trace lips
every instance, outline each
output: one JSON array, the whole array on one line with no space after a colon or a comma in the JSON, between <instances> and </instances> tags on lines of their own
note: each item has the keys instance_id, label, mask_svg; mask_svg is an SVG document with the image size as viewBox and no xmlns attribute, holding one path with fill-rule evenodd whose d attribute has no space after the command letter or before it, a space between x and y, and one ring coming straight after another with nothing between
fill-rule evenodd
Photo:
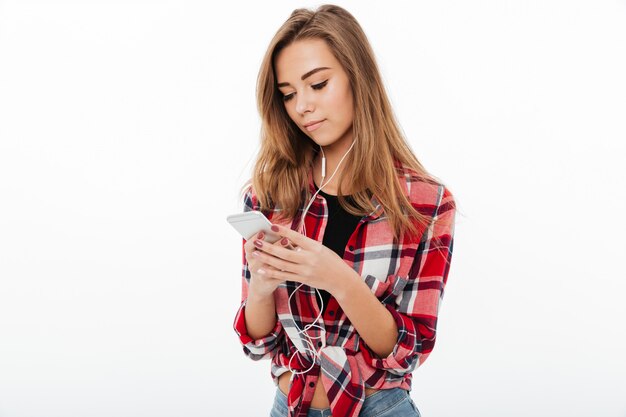
<instances>
[{"instance_id":1,"label":"lips","mask_svg":"<svg viewBox=\"0 0 626 417\"><path fill-rule=\"evenodd\" d=\"M325 119L323 120L313 121L306 124L304 126L307 130L308 131L310 132L315 130L321 126Z\"/></svg>"}]
</instances>

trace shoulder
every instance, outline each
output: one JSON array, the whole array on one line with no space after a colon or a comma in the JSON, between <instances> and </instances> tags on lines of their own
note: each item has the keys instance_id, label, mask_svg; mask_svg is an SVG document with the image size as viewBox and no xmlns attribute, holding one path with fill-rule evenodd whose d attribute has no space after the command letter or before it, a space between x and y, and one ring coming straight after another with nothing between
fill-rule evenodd
<instances>
[{"instance_id":1,"label":"shoulder","mask_svg":"<svg viewBox=\"0 0 626 417\"><path fill-rule=\"evenodd\" d=\"M242 188L243 212L252 211L259 211L265 215L270 221L275 217L275 213L281 211L278 207L276 207L270 199L269 203L269 207L264 207L261 202L255 189L251 181L248 181Z\"/></svg>"},{"instance_id":2,"label":"shoulder","mask_svg":"<svg viewBox=\"0 0 626 417\"><path fill-rule=\"evenodd\" d=\"M260 205L256 194L252 185L251 181L248 181L244 186L242 196L243 203L244 207L244 211L257 210Z\"/></svg>"},{"instance_id":3,"label":"shoulder","mask_svg":"<svg viewBox=\"0 0 626 417\"><path fill-rule=\"evenodd\" d=\"M413 168L396 161L396 170L398 174L398 178L407 197L413 206L418 209L421 207L429 207L438 208L444 205L449 206L454 206L454 196L446 185L436 179L424 177Z\"/></svg>"}]
</instances>

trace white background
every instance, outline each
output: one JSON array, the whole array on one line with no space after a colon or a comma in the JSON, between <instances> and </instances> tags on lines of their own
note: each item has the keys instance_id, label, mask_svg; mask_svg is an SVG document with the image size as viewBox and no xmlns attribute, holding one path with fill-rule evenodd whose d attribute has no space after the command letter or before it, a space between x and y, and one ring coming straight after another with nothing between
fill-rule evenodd
<instances>
[{"instance_id":1,"label":"white background","mask_svg":"<svg viewBox=\"0 0 626 417\"><path fill-rule=\"evenodd\" d=\"M0 1L0 417L268 416L275 391L268 361L254 362L245 357L231 325L240 300L241 240L224 218L243 209L237 192L248 177L258 148L259 123L254 94L258 66L272 36L294 8L322 4L293 2L123 1L19 1ZM379 1L337 1L359 20L374 48L399 121L420 161L452 190L459 208L452 265L439 319L437 345L427 362L415 371L412 396L424 417L626 416L626 316L624 260L626 129L626 4L625 0L473 1L405 2L383 6Z\"/></svg>"}]
</instances>

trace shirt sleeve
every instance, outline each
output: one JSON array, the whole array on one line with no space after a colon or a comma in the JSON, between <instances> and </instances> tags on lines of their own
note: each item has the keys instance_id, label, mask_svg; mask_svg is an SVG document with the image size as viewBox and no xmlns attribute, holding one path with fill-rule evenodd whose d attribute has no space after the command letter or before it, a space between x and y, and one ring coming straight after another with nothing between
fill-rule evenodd
<instances>
[{"instance_id":1,"label":"shirt sleeve","mask_svg":"<svg viewBox=\"0 0 626 417\"><path fill-rule=\"evenodd\" d=\"M442 185L441 198L434 215L414 256L406 284L395 298L385 306L393 317L398 329L398 338L392 351L386 358L380 358L362 339L364 359L372 366L401 376L411 372L425 361L431 352L435 343L437 318L449 271L453 248L455 217L456 208L453 195Z\"/></svg>"},{"instance_id":2,"label":"shirt sleeve","mask_svg":"<svg viewBox=\"0 0 626 417\"><path fill-rule=\"evenodd\" d=\"M281 341L285 335L281 323L277 318L275 328L265 337L258 339L253 339L248 333L245 322L245 311L248 295L249 284L251 276L248 267L245 251L243 247L247 240L242 239L242 257L243 261L242 274L242 281L241 302L234 319L233 327L238 336L243 348L243 353L254 361L271 358L280 345ZM244 196L244 212L254 210L258 210L258 203L250 187Z\"/></svg>"}]
</instances>

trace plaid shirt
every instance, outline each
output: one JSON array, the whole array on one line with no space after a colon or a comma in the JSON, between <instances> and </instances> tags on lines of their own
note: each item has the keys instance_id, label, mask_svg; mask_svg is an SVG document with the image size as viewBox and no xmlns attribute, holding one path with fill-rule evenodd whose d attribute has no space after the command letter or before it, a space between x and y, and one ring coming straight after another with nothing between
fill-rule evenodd
<instances>
[{"instance_id":1,"label":"plaid shirt","mask_svg":"<svg viewBox=\"0 0 626 417\"><path fill-rule=\"evenodd\" d=\"M310 327L306 334L317 343L319 358L306 351L294 323L301 329L314 322L320 312L316 298L316 290L303 284L291 301L292 315L287 304L289 297L301 283L288 281L280 285L274 292L277 317L275 328L265 337L255 340L248 335L244 315L250 275L244 250L243 259L241 303L234 320L234 329L240 339L245 354L253 360L271 359L271 374L275 385L278 385L278 377L288 370L290 358L296 354L290 365L293 370L304 371L316 362L306 374L292 374L288 398L289 417L306 417L319 377L327 394L333 416L357 417L365 400L365 388L388 389L398 387L411 391L412 371L425 361L434 347L438 312L449 270L453 246L455 204L453 196L445 186L419 179L411 169L395 163L400 181L414 208L432 220L420 240L410 240L404 236L394 245L391 230L382 206L373 195L372 202L376 209L362 218L348 242L343 258L345 262L358 272L374 294L393 316L399 331L397 340L392 352L386 357L380 357L363 341L335 298L331 296L325 313L315 326ZM328 211L325 199L319 193L306 215L305 223L308 237L321 243L328 218ZM244 211L259 210L259 202L249 187L244 198ZM295 230L299 223L299 215L291 222L281 223ZM271 222L278 209L263 212ZM309 185L312 196L315 192L312 174L309 172Z\"/></svg>"}]
</instances>

